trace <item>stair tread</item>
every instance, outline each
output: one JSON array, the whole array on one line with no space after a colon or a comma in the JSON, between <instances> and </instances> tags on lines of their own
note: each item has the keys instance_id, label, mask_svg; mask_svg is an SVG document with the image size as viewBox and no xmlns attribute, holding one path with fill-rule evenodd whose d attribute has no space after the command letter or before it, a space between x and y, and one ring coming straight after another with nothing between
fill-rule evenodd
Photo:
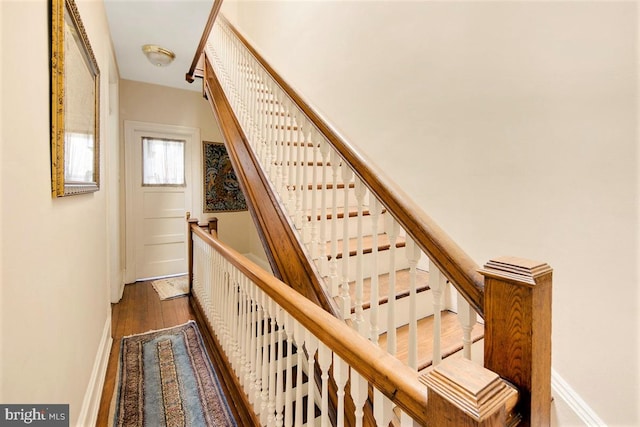
<instances>
[{"instance_id":1,"label":"stair tread","mask_svg":"<svg viewBox=\"0 0 640 427\"><path fill-rule=\"evenodd\" d=\"M457 317L457 314L447 310L441 312L441 349L443 358L454 353L462 348L462 337L463 332ZM418 320L418 371L422 371L432 365L433 343L431 339L425 339L426 336L432 336L434 317L431 316ZM396 357L404 363L408 363L409 325L405 325L397 329L397 350ZM484 337L484 327L481 323L476 323L472 330L472 343ZM387 333L380 335L379 342L379 346L386 349L387 343Z\"/></svg>"},{"instance_id":2,"label":"stair tread","mask_svg":"<svg viewBox=\"0 0 640 427\"><path fill-rule=\"evenodd\" d=\"M384 233L381 233L377 235L378 237L378 251L384 251L390 249L391 246L388 234ZM363 254L371 253L373 248L373 235L363 237ZM358 248L358 237L349 238L348 242L349 250L349 256L355 256ZM343 257L343 249L344 239L342 239L337 242L337 250L336 258L339 259ZM396 248L404 247L406 243L405 238L399 236L396 240ZM331 259L331 242L327 242L326 248L329 259Z\"/></svg>"},{"instance_id":3,"label":"stair tread","mask_svg":"<svg viewBox=\"0 0 640 427\"><path fill-rule=\"evenodd\" d=\"M336 215L338 219L344 218L346 209L348 217L352 218L358 216L358 210L357 206L348 206L345 210L345 208L341 206L336 208ZM333 207L328 207L326 211L326 219L330 221L333 217ZM362 212L362 216L370 216L371 214L369 209L365 208ZM306 215L309 220L311 219L311 214L309 209ZM386 209L382 209L381 215L387 212ZM338 184L339 188L343 188L343 184ZM322 219L321 218L321 214L318 214L318 220Z\"/></svg>"},{"instance_id":4,"label":"stair tread","mask_svg":"<svg viewBox=\"0 0 640 427\"><path fill-rule=\"evenodd\" d=\"M302 142L293 141L295 142L287 141L279 141L274 144L277 145L292 146L290 145L297 146L309 147L311 148L315 146L316 145L312 142ZM283 114L285 113L280 113Z\"/></svg>"},{"instance_id":5,"label":"stair tread","mask_svg":"<svg viewBox=\"0 0 640 427\"><path fill-rule=\"evenodd\" d=\"M332 190L335 186L331 183L327 183L326 185L320 184L315 185L316 189L320 191L324 189L328 190ZM304 189L313 190L313 184L303 184L302 187ZM345 184L339 182L336 186L337 189L344 189ZM298 187L295 185L289 185L288 188L294 192ZM349 189L355 188L355 183L347 183ZM331 208L326 209L329 211Z\"/></svg>"},{"instance_id":6,"label":"stair tread","mask_svg":"<svg viewBox=\"0 0 640 427\"><path fill-rule=\"evenodd\" d=\"M409 295L410 287L410 269L403 269L396 272L396 300ZM378 276L378 282L379 304L384 304L388 302L390 273L386 273ZM421 292L429 289L428 282L429 275L427 271L421 270L417 270L416 281L417 292ZM363 309L369 309L371 301L371 278L367 278L363 280ZM349 282L349 288L352 304L352 312L355 307L356 287L356 282Z\"/></svg>"}]
</instances>

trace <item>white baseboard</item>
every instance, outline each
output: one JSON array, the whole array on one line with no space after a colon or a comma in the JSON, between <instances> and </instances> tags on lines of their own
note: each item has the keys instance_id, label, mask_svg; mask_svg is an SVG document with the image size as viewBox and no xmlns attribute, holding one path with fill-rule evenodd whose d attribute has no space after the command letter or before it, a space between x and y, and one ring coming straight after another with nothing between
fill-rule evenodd
<instances>
[{"instance_id":1,"label":"white baseboard","mask_svg":"<svg viewBox=\"0 0 640 427\"><path fill-rule=\"evenodd\" d=\"M111 331L111 315L108 315L104 325L103 332L91 375L87 388L78 420L77 426L92 426L96 424L99 408L112 342Z\"/></svg>"},{"instance_id":2,"label":"white baseboard","mask_svg":"<svg viewBox=\"0 0 640 427\"><path fill-rule=\"evenodd\" d=\"M589 406L567 382L554 370L552 370L551 382L552 384L552 392L556 399L561 399L566 406L587 426L592 427L607 427L607 425Z\"/></svg>"}]
</instances>

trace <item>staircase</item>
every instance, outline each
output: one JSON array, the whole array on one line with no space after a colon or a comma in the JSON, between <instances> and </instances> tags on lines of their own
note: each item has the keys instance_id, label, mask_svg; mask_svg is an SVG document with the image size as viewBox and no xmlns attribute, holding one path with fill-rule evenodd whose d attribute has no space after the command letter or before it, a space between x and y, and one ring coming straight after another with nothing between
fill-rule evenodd
<instances>
[{"instance_id":1,"label":"staircase","mask_svg":"<svg viewBox=\"0 0 640 427\"><path fill-rule=\"evenodd\" d=\"M400 359L415 369L422 370L463 348L463 334L467 332L466 342L473 343L482 338L482 324L477 324L475 316L470 316L468 325L456 324L455 316L458 300L452 287L443 279L435 290L429 284L429 270L438 278L442 276L435 265L430 265L423 253L363 181L281 90L279 86L247 57L238 56L235 80L245 82L243 105L239 107L239 115L249 122L247 131L250 141L254 141L253 152L283 211L287 213L298 238L324 287L338 315L365 337L382 344L392 355L401 350ZM210 59L225 71L220 52L210 49ZM435 334L439 343L435 345L427 345ZM445 321L446 334L442 334L442 317ZM230 93L239 90L229 86ZM219 74L219 79L224 80L224 74Z\"/></svg>"},{"instance_id":2,"label":"staircase","mask_svg":"<svg viewBox=\"0 0 640 427\"><path fill-rule=\"evenodd\" d=\"M443 359L457 354L493 369L530 391L532 370L521 378L521 360L500 359L499 353L507 346L533 352L530 339L529 320L513 322L511 316L519 317L523 309L521 296L501 288L503 282L528 286L551 278L547 264L509 258L491 260L483 271L434 223L397 188L339 137L268 65L224 19L219 19L204 49L204 89L225 134L227 147L276 276L347 324L374 346L367 351L381 355L414 386L412 376L445 396L449 392L459 402L473 395L473 391L447 378L453 364L438 368ZM316 378L308 384L322 384L324 390L317 395L314 387L306 387L316 396L322 396L322 402L309 398L306 406L320 405L326 426L327 385L340 397L341 384L334 360L332 374L320 348L314 348L314 340L334 342L325 328L313 339L303 340L308 365L304 370ZM397 416L404 425L407 414L422 420L421 407L405 402L392 385L389 395L377 388L371 393L363 386L352 387L357 418L373 420L372 412L357 413L364 402L388 402L375 405L375 419L384 426L395 417L389 398L403 410ZM261 386L248 381L264 393L265 368L282 373L283 350L273 351L275 340L262 347L263 376ZM518 408L527 418L533 401L546 394L546 367L542 370L544 386ZM511 395L496 377L486 374L494 397ZM269 331L277 331L287 322L273 312ZM280 404L262 396L262 418L267 400L269 418ZM478 314L486 320L488 341L473 351L484 335L484 322L478 322ZM542 345L535 350L541 359L549 358ZM434 400L442 410L452 399ZM279 382L265 388L278 395ZM351 351L339 346L337 351L351 358ZM524 298L525 306L533 304L532 293ZM388 359L386 354L405 365L408 371ZM485 405L479 394L471 405ZM244 314L252 317L254 309L252 304ZM260 423L271 425L273 420L263 418ZM301 341L287 337L288 345ZM546 299L551 292L541 287ZM464 370L474 368L463 362ZM545 337L549 323L541 331ZM526 308L526 317L534 312ZM375 382L375 375L365 380Z\"/></svg>"}]
</instances>

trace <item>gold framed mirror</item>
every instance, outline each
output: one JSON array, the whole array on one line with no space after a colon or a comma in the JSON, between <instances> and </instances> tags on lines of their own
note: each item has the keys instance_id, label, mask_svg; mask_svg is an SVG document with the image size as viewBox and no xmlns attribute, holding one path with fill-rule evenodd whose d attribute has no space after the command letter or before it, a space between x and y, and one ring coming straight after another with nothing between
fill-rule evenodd
<instances>
[{"instance_id":1,"label":"gold framed mirror","mask_svg":"<svg viewBox=\"0 0 640 427\"><path fill-rule=\"evenodd\" d=\"M51 0L51 110L52 114L51 131L52 191L53 197L58 197L93 192L99 189L100 174L99 167L100 155L99 132L99 94L100 90L99 69L76 5L73 0Z\"/></svg>"}]
</instances>

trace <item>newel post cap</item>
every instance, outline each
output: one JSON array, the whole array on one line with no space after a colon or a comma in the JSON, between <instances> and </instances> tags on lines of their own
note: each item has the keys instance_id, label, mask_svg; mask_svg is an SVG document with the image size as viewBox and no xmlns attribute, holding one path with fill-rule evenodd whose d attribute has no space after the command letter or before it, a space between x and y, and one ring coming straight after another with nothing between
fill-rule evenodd
<instances>
[{"instance_id":1,"label":"newel post cap","mask_svg":"<svg viewBox=\"0 0 640 427\"><path fill-rule=\"evenodd\" d=\"M541 279L546 278L551 275L553 270L547 263L509 256L505 256L495 258L487 262L482 269L478 270L480 274L488 278L492 278L530 286L534 286L540 283Z\"/></svg>"}]
</instances>

